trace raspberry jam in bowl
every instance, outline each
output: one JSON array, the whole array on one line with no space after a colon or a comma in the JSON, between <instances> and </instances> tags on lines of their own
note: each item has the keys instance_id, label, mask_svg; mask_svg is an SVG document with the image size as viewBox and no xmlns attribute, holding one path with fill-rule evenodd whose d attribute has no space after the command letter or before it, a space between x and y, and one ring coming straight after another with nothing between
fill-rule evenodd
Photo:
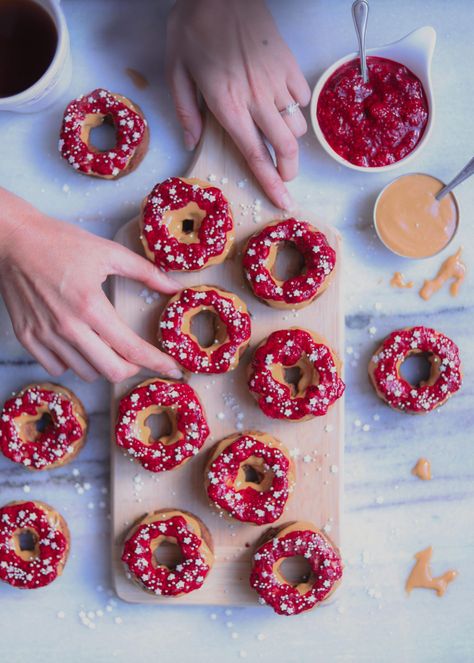
<instances>
[{"instance_id":1,"label":"raspberry jam in bowl","mask_svg":"<svg viewBox=\"0 0 474 663\"><path fill-rule=\"evenodd\" d=\"M416 30L397 42L367 51L369 81L364 85L360 72L359 58L352 54L340 59L322 75L314 89L311 106L311 118L314 131L324 149L338 162L350 168L364 172L378 172L391 170L407 163L426 143L431 132L434 118L434 106L431 86L430 67L436 36L432 27L425 27Z\"/></svg>"}]
</instances>

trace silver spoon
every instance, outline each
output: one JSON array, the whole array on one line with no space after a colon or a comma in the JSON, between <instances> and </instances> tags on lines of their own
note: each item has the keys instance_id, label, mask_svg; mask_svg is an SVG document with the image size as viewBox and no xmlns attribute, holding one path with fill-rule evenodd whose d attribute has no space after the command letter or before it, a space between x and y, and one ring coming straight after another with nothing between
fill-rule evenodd
<instances>
[{"instance_id":1,"label":"silver spoon","mask_svg":"<svg viewBox=\"0 0 474 663\"><path fill-rule=\"evenodd\" d=\"M459 184L469 177L474 174L474 156L459 173L446 185L441 189L435 197L438 202L445 196L453 189Z\"/></svg>"},{"instance_id":2,"label":"silver spoon","mask_svg":"<svg viewBox=\"0 0 474 663\"><path fill-rule=\"evenodd\" d=\"M352 14L358 40L361 71L362 78L364 83L368 83L368 71L366 59L366 49L365 42L368 18L369 8L367 0L355 0L352 5Z\"/></svg>"}]
</instances>

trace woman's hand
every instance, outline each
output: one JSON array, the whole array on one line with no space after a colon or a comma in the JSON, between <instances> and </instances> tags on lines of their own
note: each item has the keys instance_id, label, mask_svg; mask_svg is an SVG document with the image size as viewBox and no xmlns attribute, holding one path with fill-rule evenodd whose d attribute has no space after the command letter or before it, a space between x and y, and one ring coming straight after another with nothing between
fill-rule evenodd
<instances>
[{"instance_id":1,"label":"woman's hand","mask_svg":"<svg viewBox=\"0 0 474 663\"><path fill-rule=\"evenodd\" d=\"M160 271L149 261L114 242L97 237L68 224L43 215L26 202L7 192L0 189L0 290L10 315L16 335L25 347L51 375L58 376L69 367L82 378L89 381L101 374L112 382L119 382L135 374L142 366L178 379L183 375L173 360L130 330L119 317L101 288L109 274L117 274L142 282L151 289L170 294L178 291L179 285Z\"/></svg>"},{"instance_id":2,"label":"woman's hand","mask_svg":"<svg viewBox=\"0 0 474 663\"><path fill-rule=\"evenodd\" d=\"M202 133L202 120L198 104L198 91L202 94L208 107L231 136L269 197L278 207L291 210L292 201L283 182L295 178L298 167L298 144L296 139L305 133L307 126L300 109L291 114L279 112L295 101L304 107L310 100L310 89L292 54L282 38L263 0L177 0L170 14L167 33L167 69L177 113L183 127L185 144L188 149L194 149ZM264 135L275 151L277 167L275 167L263 139Z\"/></svg>"}]
</instances>

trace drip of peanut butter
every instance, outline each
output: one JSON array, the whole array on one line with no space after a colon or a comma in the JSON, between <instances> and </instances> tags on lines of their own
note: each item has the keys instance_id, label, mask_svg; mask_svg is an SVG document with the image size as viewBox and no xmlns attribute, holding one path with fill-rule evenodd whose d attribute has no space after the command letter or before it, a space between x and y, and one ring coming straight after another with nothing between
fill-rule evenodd
<instances>
[{"instance_id":1,"label":"drip of peanut butter","mask_svg":"<svg viewBox=\"0 0 474 663\"><path fill-rule=\"evenodd\" d=\"M390 282L391 287L396 288L412 288L415 282L411 281L405 281L405 277L402 273L398 271L394 273L392 278Z\"/></svg>"},{"instance_id":2,"label":"drip of peanut butter","mask_svg":"<svg viewBox=\"0 0 474 663\"><path fill-rule=\"evenodd\" d=\"M425 458L420 458L412 469L411 473L415 476L422 480L431 480L432 477L431 472L431 465L429 460Z\"/></svg>"},{"instance_id":3,"label":"drip of peanut butter","mask_svg":"<svg viewBox=\"0 0 474 663\"><path fill-rule=\"evenodd\" d=\"M147 78L142 74L138 71L132 68L126 68L125 71L131 80L134 85L139 89L144 89L149 86L149 82Z\"/></svg>"},{"instance_id":4,"label":"drip of peanut butter","mask_svg":"<svg viewBox=\"0 0 474 663\"><path fill-rule=\"evenodd\" d=\"M415 588L422 588L435 590L438 596L442 596L446 591L448 584L454 580L458 575L456 571L452 570L447 571L439 577L433 578L430 565L432 554L432 548L431 546L415 554L416 562L406 582L406 590L408 594Z\"/></svg>"},{"instance_id":5,"label":"drip of peanut butter","mask_svg":"<svg viewBox=\"0 0 474 663\"><path fill-rule=\"evenodd\" d=\"M445 260L442 264L435 278L431 280L425 280L423 286L418 294L425 300L429 300L438 290L440 290L447 281L452 280L450 287L450 293L453 297L457 296L460 287L465 278L466 271L466 267L461 258L462 247L460 247L456 253Z\"/></svg>"}]
</instances>

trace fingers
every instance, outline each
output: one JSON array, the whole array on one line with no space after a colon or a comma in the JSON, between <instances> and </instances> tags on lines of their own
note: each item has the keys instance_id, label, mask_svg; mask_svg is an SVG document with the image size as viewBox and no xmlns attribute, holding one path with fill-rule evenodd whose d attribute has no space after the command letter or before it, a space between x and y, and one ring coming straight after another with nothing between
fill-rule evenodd
<instances>
[{"instance_id":1,"label":"fingers","mask_svg":"<svg viewBox=\"0 0 474 663\"><path fill-rule=\"evenodd\" d=\"M53 346L56 350L83 379L87 379L84 375L84 364L90 367L95 374L101 374L112 383L118 383L136 374L140 370L138 366L129 362L121 357L84 322L78 320L71 326L67 326L64 331L66 337L53 339ZM77 356L82 359L83 365L78 365Z\"/></svg>"},{"instance_id":2,"label":"fingers","mask_svg":"<svg viewBox=\"0 0 474 663\"><path fill-rule=\"evenodd\" d=\"M107 307L103 312L100 318L93 323L93 328L107 344L129 362L145 367L174 379L182 379L182 372L173 359L137 335L120 319L112 305L105 298Z\"/></svg>"},{"instance_id":3,"label":"fingers","mask_svg":"<svg viewBox=\"0 0 474 663\"><path fill-rule=\"evenodd\" d=\"M31 337L27 340L25 339L21 342L28 351L41 365L51 376L57 377L63 374L67 369L67 365L55 354L34 337Z\"/></svg>"},{"instance_id":4,"label":"fingers","mask_svg":"<svg viewBox=\"0 0 474 663\"><path fill-rule=\"evenodd\" d=\"M182 286L172 278L157 268L152 262L114 242L110 242L109 265L111 270L110 273L117 274L141 282L151 289L167 294L173 294L180 290Z\"/></svg>"},{"instance_id":5,"label":"fingers","mask_svg":"<svg viewBox=\"0 0 474 663\"><path fill-rule=\"evenodd\" d=\"M88 382L91 382L97 379L102 371L96 370L86 357L85 357L65 339L52 332L42 341L47 343L49 348L57 355L66 366L70 368L82 379Z\"/></svg>"},{"instance_id":6,"label":"fingers","mask_svg":"<svg viewBox=\"0 0 474 663\"><path fill-rule=\"evenodd\" d=\"M174 68L170 76L170 82L172 94L178 118L183 128L183 138L186 149L191 151L196 147L202 132L202 119L198 104L197 91L194 83L185 69L181 64L177 63Z\"/></svg>"},{"instance_id":7,"label":"fingers","mask_svg":"<svg viewBox=\"0 0 474 663\"><path fill-rule=\"evenodd\" d=\"M296 177L298 170L298 144L295 137L276 108L270 104L265 104L255 109L253 114L255 121L274 149L276 158L278 171L281 177L284 181L288 181Z\"/></svg>"},{"instance_id":8,"label":"fingers","mask_svg":"<svg viewBox=\"0 0 474 663\"><path fill-rule=\"evenodd\" d=\"M299 107L291 112L286 112L288 107L295 103L295 100L289 91L285 91L285 92L275 97L275 104L278 111L283 120L294 136L298 138L304 135L307 130L307 123L305 118Z\"/></svg>"},{"instance_id":9,"label":"fingers","mask_svg":"<svg viewBox=\"0 0 474 663\"><path fill-rule=\"evenodd\" d=\"M296 70L292 72L291 76L288 77L287 84L291 97L303 107L305 107L309 104L311 97L311 90L299 67L296 67Z\"/></svg>"},{"instance_id":10,"label":"fingers","mask_svg":"<svg viewBox=\"0 0 474 663\"><path fill-rule=\"evenodd\" d=\"M290 210L294 204L278 172L275 167L261 136L247 108L229 111L225 105L221 107L214 104L209 104L210 109L215 115L217 119L227 131L242 153L251 169L267 194L274 204L282 209Z\"/></svg>"}]
</instances>

